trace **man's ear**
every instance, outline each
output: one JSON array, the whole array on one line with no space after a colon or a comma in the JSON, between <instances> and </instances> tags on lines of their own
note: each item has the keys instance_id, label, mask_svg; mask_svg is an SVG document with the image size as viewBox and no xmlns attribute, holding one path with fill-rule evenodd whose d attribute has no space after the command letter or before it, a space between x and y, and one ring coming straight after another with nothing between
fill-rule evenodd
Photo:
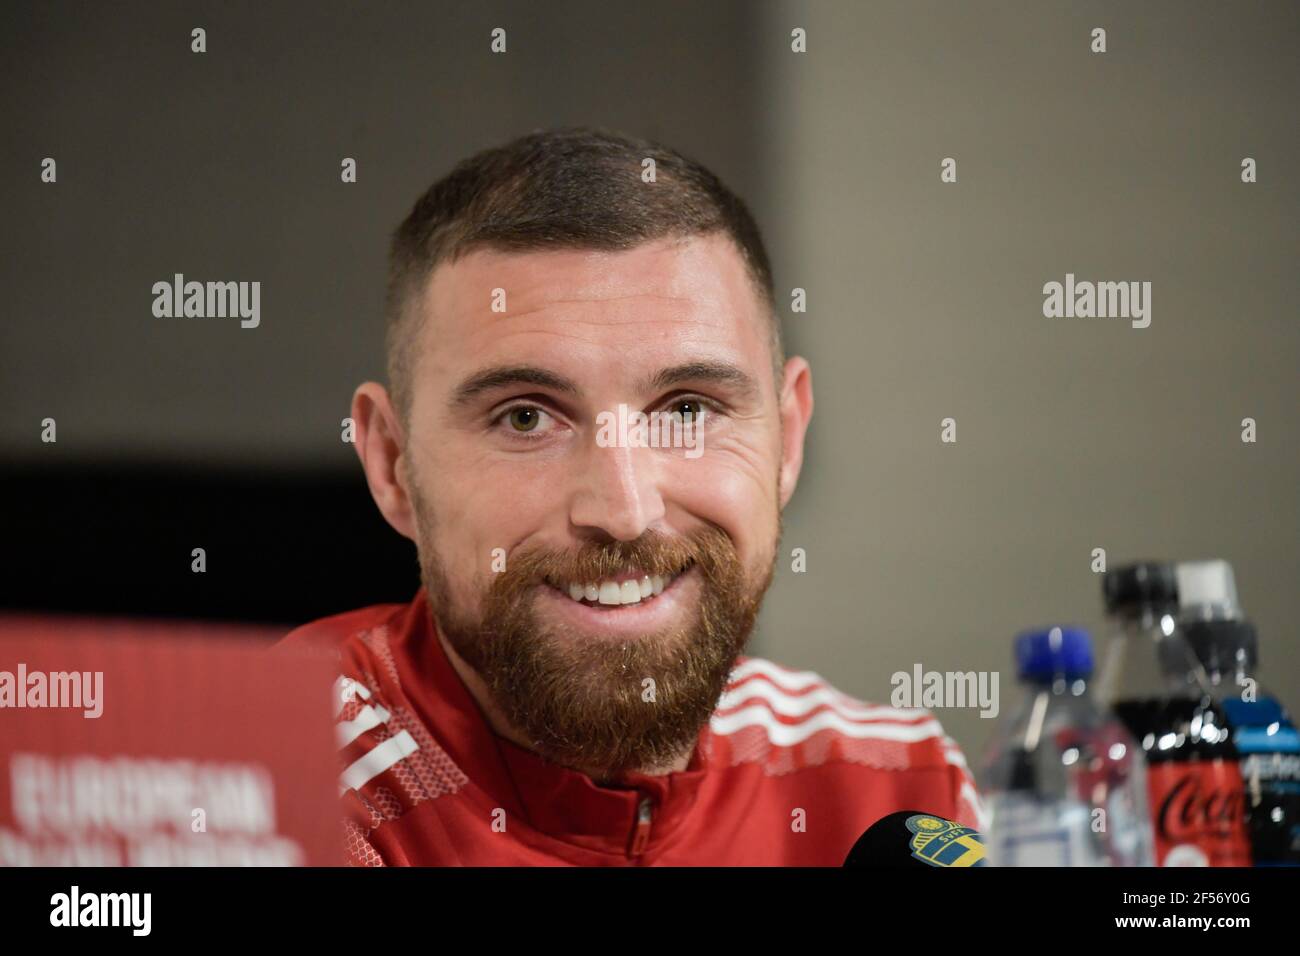
<instances>
[{"instance_id":1,"label":"man's ear","mask_svg":"<svg viewBox=\"0 0 1300 956\"><path fill-rule=\"evenodd\" d=\"M779 475L779 498L780 506L783 510L793 494L802 466L805 436L813 411L814 404L811 371L808 361L797 356L789 359L785 365L783 385L779 401L782 430L781 465Z\"/></svg>"},{"instance_id":2,"label":"man's ear","mask_svg":"<svg viewBox=\"0 0 1300 956\"><path fill-rule=\"evenodd\" d=\"M399 533L412 540L416 540L416 530L403 458L406 445L402 425L385 388L376 382L365 382L356 389L352 402L351 416L355 424L355 447L363 468L371 495L387 522Z\"/></svg>"}]
</instances>

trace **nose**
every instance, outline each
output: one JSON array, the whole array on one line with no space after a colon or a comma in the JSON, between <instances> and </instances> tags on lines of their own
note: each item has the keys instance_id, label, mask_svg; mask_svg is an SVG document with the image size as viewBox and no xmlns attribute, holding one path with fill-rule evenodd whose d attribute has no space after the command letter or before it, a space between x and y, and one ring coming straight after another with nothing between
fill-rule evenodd
<instances>
[{"instance_id":1,"label":"nose","mask_svg":"<svg viewBox=\"0 0 1300 956\"><path fill-rule=\"evenodd\" d=\"M593 442L589 452L578 466L583 472L571 501L570 521L579 530L594 530L618 540L634 540L665 515L665 504L658 488L657 472L653 448L601 447Z\"/></svg>"}]
</instances>

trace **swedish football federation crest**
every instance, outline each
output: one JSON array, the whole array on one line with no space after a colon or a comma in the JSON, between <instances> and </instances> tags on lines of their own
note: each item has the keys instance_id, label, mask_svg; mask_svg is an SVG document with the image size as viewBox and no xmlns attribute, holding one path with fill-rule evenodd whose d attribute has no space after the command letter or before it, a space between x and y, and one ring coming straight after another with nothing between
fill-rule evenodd
<instances>
[{"instance_id":1,"label":"swedish football federation crest","mask_svg":"<svg viewBox=\"0 0 1300 956\"><path fill-rule=\"evenodd\" d=\"M908 817L904 824L913 835L910 841L912 855L923 862L936 867L966 867L986 865L983 837L975 830L952 821L930 815L919 814Z\"/></svg>"}]
</instances>

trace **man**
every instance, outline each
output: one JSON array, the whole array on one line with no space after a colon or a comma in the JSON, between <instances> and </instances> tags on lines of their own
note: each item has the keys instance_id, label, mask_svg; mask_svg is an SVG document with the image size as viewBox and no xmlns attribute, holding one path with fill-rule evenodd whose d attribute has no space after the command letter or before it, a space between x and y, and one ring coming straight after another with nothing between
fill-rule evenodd
<instances>
[{"instance_id":1,"label":"man","mask_svg":"<svg viewBox=\"0 0 1300 956\"><path fill-rule=\"evenodd\" d=\"M535 133L467 159L428 190L393 236L387 301L389 389L370 381L354 392L356 445L373 498L390 525L417 545L423 586L411 604L367 608L305 625L285 640L340 652L339 727L350 856L357 864L746 864L839 865L864 829L889 812L913 808L976 825L976 796L960 752L928 713L861 704L816 677L741 654L776 562L782 510L794 492L814 399L808 362L784 358L768 258L746 206L702 166L664 147L599 131L573 129ZM604 427L630 410L672 425L659 431Z\"/></svg>"}]
</instances>

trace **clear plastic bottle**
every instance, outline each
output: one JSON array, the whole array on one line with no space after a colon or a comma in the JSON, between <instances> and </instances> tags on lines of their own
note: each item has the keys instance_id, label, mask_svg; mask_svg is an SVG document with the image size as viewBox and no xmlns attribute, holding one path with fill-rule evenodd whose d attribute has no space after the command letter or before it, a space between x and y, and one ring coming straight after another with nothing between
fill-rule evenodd
<instances>
[{"instance_id":1,"label":"clear plastic bottle","mask_svg":"<svg viewBox=\"0 0 1300 956\"><path fill-rule=\"evenodd\" d=\"M1152 837L1146 799L1145 768L1140 750L1122 724L1094 704L1087 685L1094 669L1090 637L1085 630L1055 627L1019 634L1014 645L1018 676L1025 693L1023 701L1001 721L982 766L982 789L991 813L986 842L991 866L1143 866L1152 864Z\"/></svg>"}]
</instances>

